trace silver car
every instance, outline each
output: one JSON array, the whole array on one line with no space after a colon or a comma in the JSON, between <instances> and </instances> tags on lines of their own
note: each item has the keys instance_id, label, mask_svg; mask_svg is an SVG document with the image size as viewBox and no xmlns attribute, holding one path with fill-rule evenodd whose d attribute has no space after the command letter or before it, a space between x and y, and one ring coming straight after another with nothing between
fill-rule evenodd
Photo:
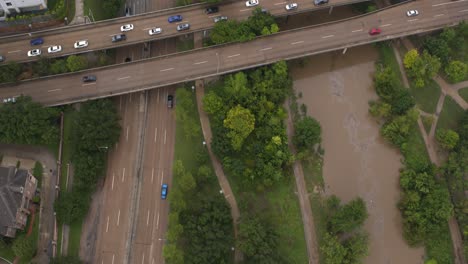
<instances>
[{"instance_id":1,"label":"silver car","mask_svg":"<svg viewBox=\"0 0 468 264\"><path fill-rule=\"evenodd\" d=\"M227 16L218 16L214 18L214 22L216 23L222 21L226 21L228 19Z\"/></svg>"},{"instance_id":2,"label":"silver car","mask_svg":"<svg viewBox=\"0 0 468 264\"><path fill-rule=\"evenodd\" d=\"M186 23L182 23L182 24L177 25L177 29L178 31L182 31L190 29L190 24Z\"/></svg>"}]
</instances>

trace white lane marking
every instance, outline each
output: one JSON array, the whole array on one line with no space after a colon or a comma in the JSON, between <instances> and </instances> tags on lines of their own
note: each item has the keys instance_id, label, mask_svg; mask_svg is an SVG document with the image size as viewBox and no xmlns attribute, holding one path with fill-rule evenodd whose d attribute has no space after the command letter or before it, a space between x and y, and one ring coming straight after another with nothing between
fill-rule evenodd
<instances>
[{"instance_id":1,"label":"white lane marking","mask_svg":"<svg viewBox=\"0 0 468 264\"><path fill-rule=\"evenodd\" d=\"M97 83L95 82L92 83L82 84L83 88L85 86L94 85Z\"/></svg>"},{"instance_id":2,"label":"white lane marking","mask_svg":"<svg viewBox=\"0 0 468 264\"><path fill-rule=\"evenodd\" d=\"M214 15L208 16L209 18L213 18L219 16L219 14Z\"/></svg>"},{"instance_id":3,"label":"white lane marking","mask_svg":"<svg viewBox=\"0 0 468 264\"><path fill-rule=\"evenodd\" d=\"M464 9L466 10L461 10L457 12L468 12L468 9Z\"/></svg>"},{"instance_id":4,"label":"white lane marking","mask_svg":"<svg viewBox=\"0 0 468 264\"><path fill-rule=\"evenodd\" d=\"M162 171L161 176L161 184L162 186L164 175L164 171Z\"/></svg>"},{"instance_id":5,"label":"white lane marking","mask_svg":"<svg viewBox=\"0 0 468 264\"><path fill-rule=\"evenodd\" d=\"M261 49L259 50L262 51L271 50L272 48L273 47L270 47Z\"/></svg>"},{"instance_id":6,"label":"white lane marking","mask_svg":"<svg viewBox=\"0 0 468 264\"><path fill-rule=\"evenodd\" d=\"M446 15L444 14L436 14L438 15L434 15L434 17L438 17Z\"/></svg>"},{"instance_id":7,"label":"white lane marking","mask_svg":"<svg viewBox=\"0 0 468 264\"><path fill-rule=\"evenodd\" d=\"M278 3L273 4L275 5L280 5L288 3L286 2L282 2Z\"/></svg>"},{"instance_id":8,"label":"white lane marking","mask_svg":"<svg viewBox=\"0 0 468 264\"><path fill-rule=\"evenodd\" d=\"M112 264L114 264L115 254L113 254L112 259Z\"/></svg>"},{"instance_id":9,"label":"white lane marking","mask_svg":"<svg viewBox=\"0 0 468 264\"><path fill-rule=\"evenodd\" d=\"M109 215L107 218L106 230L106 234L108 232L109 224Z\"/></svg>"},{"instance_id":10,"label":"white lane marking","mask_svg":"<svg viewBox=\"0 0 468 264\"><path fill-rule=\"evenodd\" d=\"M144 31L146 31L152 29L152 27L147 28L141 29Z\"/></svg>"},{"instance_id":11,"label":"white lane marking","mask_svg":"<svg viewBox=\"0 0 468 264\"><path fill-rule=\"evenodd\" d=\"M132 76L124 76L126 77L121 77L116 80L122 80L130 78Z\"/></svg>"},{"instance_id":12,"label":"white lane marking","mask_svg":"<svg viewBox=\"0 0 468 264\"><path fill-rule=\"evenodd\" d=\"M12 53L16 53L22 51L20 50L15 50L13 51L9 51L8 54Z\"/></svg>"},{"instance_id":13,"label":"white lane marking","mask_svg":"<svg viewBox=\"0 0 468 264\"><path fill-rule=\"evenodd\" d=\"M251 10L252 9L242 9L238 11L243 12Z\"/></svg>"},{"instance_id":14,"label":"white lane marking","mask_svg":"<svg viewBox=\"0 0 468 264\"><path fill-rule=\"evenodd\" d=\"M152 168L151 182L153 182L154 176L154 168Z\"/></svg>"},{"instance_id":15,"label":"white lane marking","mask_svg":"<svg viewBox=\"0 0 468 264\"><path fill-rule=\"evenodd\" d=\"M154 143L156 143L157 139L158 129L156 126L155 130Z\"/></svg>"},{"instance_id":16,"label":"white lane marking","mask_svg":"<svg viewBox=\"0 0 468 264\"><path fill-rule=\"evenodd\" d=\"M359 32L363 31L363 29L359 29L357 30L353 30L352 33Z\"/></svg>"},{"instance_id":17,"label":"white lane marking","mask_svg":"<svg viewBox=\"0 0 468 264\"><path fill-rule=\"evenodd\" d=\"M203 62L197 62L193 64L196 65L207 63L209 61L201 61Z\"/></svg>"},{"instance_id":18,"label":"white lane marking","mask_svg":"<svg viewBox=\"0 0 468 264\"><path fill-rule=\"evenodd\" d=\"M391 24L383 24L385 25L381 25L381 27L387 27L393 25Z\"/></svg>"},{"instance_id":19,"label":"white lane marking","mask_svg":"<svg viewBox=\"0 0 468 264\"><path fill-rule=\"evenodd\" d=\"M468 1L468 0L458 0L460 1L453 2L449 2L441 3L433 5L431 6L435 7L444 5L453 4L459 2L463 2Z\"/></svg>"},{"instance_id":20,"label":"white lane marking","mask_svg":"<svg viewBox=\"0 0 468 264\"><path fill-rule=\"evenodd\" d=\"M48 90L48 92L54 92L63 90L59 88L57 89Z\"/></svg>"},{"instance_id":21,"label":"white lane marking","mask_svg":"<svg viewBox=\"0 0 468 264\"><path fill-rule=\"evenodd\" d=\"M168 68L166 69L160 70L161 72L173 70L175 68Z\"/></svg>"},{"instance_id":22,"label":"white lane marking","mask_svg":"<svg viewBox=\"0 0 468 264\"><path fill-rule=\"evenodd\" d=\"M144 264L145 256L145 254L143 252L142 262L140 263Z\"/></svg>"},{"instance_id":23,"label":"white lane marking","mask_svg":"<svg viewBox=\"0 0 468 264\"><path fill-rule=\"evenodd\" d=\"M324 39L327 38L334 37L334 35L329 35L321 37Z\"/></svg>"},{"instance_id":24,"label":"white lane marking","mask_svg":"<svg viewBox=\"0 0 468 264\"><path fill-rule=\"evenodd\" d=\"M303 41L299 41L290 43L292 45L294 45L299 44L305 42Z\"/></svg>"},{"instance_id":25,"label":"white lane marking","mask_svg":"<svg viewBox=\"0 0 468 264\"><path fill-rule=\"evenodd\" d=\"M128 141L129 131L129 126L127 126L126 133L126 141Z\"/></svg>"},{"instance_id":26,"label":"white lane marking","mask_svg":"<svg viewBox=\"0 0 468 264\"><path fill-rule=\"evenodd\" d=\"M123 183L125 179L125 168L123 168L122 181Z\"/></svg>"},{"instance_id":27,"label":"white lane marking","mask_svg":"<svg viewBox=\"0 0 468 264\"><path fill-rule=\"evenodd\" d=\"M229 58L240 56L240 54L236 54L232 55L226 57Z\"/></svg>"},{"instance_id":28,"label":"white lane marking","mask_svg":"<svg viewBox=\"0 0 468 264\"><path fill-rule=\"evenodd\" d=\"M414 19L406 20L409 22L417 21L419 19L416 18Z\"/></svg>"},{"instance_id":29,"label":"white lane marking","mask_svg":"<svg viewBox=\"0 0 468 264\"><path fill-rule=\"evenodd\" d=\"M117 222L117 226L119 226L120 218L120 208L118 212Z\"/></svg>"},{"instance_id":30,"label":"white lane marking","mask_svg":"<svg viewBox=\"0 0 468 264\"><path fill-rule=\"evenodd\" d=\"M148 227L149 223L150 212L148 209L147 216L147 223L146 223Z\"/></svg>"},{"instance_id":31,"label":"white lane marking","mask_svg":"<svg viewBox=\"0 0 468 264\"><path fill-rule=\"evenodd\" d=\"M115 177L114 172L112 176L112 181L111 190L113 190L114 184L114 175Z\"/></svg>"},{"instance_id":32,"label":"white lane marking","mask_svg":"<svg viewBox=\"0 0 468 264\"><path fill-rule=\"evenodd\" d=\"M157 225L156 227L158 230L159 226L159 214L158 212L157 219Z\"/></svg>"},{"instance_id":33,"label":"white lane marking","mask_svg":"<svg viewBox=\"0 0 468 264\"><path fill-rule=\"evenodd\" d=\"M166 138L167 130L165 130L164 137L164 144L166 144Z\"/></svg>"},{"instance_id":34,"label":"white lane marking","mask_svg":"<svg viewBox=\"0 0 468 264\"><path fill-rule=\"evenodd\" d=\"M177 22L176 25L184 23L189 23L189 21L179 21L181 22Z\"/></svg>"}]
</instances>

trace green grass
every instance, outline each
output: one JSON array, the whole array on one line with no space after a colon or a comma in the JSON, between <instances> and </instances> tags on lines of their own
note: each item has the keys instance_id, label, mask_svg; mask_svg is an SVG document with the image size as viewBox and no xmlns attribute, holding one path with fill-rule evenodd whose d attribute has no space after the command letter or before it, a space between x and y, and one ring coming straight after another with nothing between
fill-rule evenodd
<instances>
[{"instance_id":1,"label":"green grass","mask_svg":"<svg viewBox=\"0 0 468 264\"><path fill-rule=\"evenodd\" d=\"M68 251L68 255L77 256L79 253L81 235L83 220L79 220L70 224L69 243Z\"/></svg>"},{"instance_id":2,"label":"green grass","mask_svg":"<svg viewBox=\"0 0 468 264\"><path fill-rule=\"evenodd\" d=\"M448 264L452 264L454 259L452 243L449 229L448 224L443 225L441 229L437 232L434 232L434 234L430 234L426 242L425 240L426 247L426 251L428 259L434 259L438 261L438 263Z\"/></svg>"},{"instance_id":3,"label":"green grass","mask_svg":"<svg viewBox=\"0 0 468 264\"><path fill-rule=\"evenodd\" d=\"M440 87L434 80L430 80L423 88L416 88L411 85L410 90L411 93L415 99L417 106L423 111L431 114L436 112L437 103L441 93Z\"/></svg>"},{"instance_id":4,"label":"green grass","mask_svg":"<svg viewBox=\"0 0 468 264\"><path fill-rule=\"evenodd\" d=\"M459 88L458 92L461 97L466 101L468 102L468 87L460 89Z\"/></svg>"},{"instance_id":5,"label":"green grass","mask_svg":"<svg viewBox=\"0 0 468 264\"><path fill-rule=\"evenodd\" d=\"M430 163L429 155L428 155L424 141L424 140L419 130L417 123L415 123L410 132L406 146L401 150L405 158L405 162L409 168L418 168L422 162L426 163Z\"/></svg>"},{"instance_id":6,"label":"green grass","mask_svg":"<svg viewBox=\"0 0 468 264\"><path fill-rule=\"evenodd\" d=\"M426 133L429 134L430 132L431 126L432 128L432 122L433 124L434 120L432 116L427 116L421 115L422 122L424 126Z\"/></svg>"},{"instance_id":7,"label":"green grass","mask_svg":"<svg viewBox=\"0 0 468 264\"><path fill-rule=\"evenodd\" d=\"M11 248L11 244L9 245L5 245L5 247L0 247L0 257L1 257L10 261L11 262L13 262L15 255L12 249Z\"/></svg>"},{"instance_id":8,"label":"green grass","mask_svg":"<svg viewBox=\"0 0 468 264\"><path fill-rule=\"evenodd\" d=\"M440 114L437 126L437 129L456 129L464 113L464 111L450 96L446 96L443 108Z\"/></svg>"},{"instance_id":9,"label":"green grass","mask_svg":"<svg viewBox=\"0 0 468 264\"><path fill-rule=\"evenodd\" d=\"M94 20L97 21L108 19L110 18L106 17L105 11L101 2L102 1L90 0L84 0L83 5L83 7L84 15L88 16L91 20L94 16ZM91 18L91 16L89 10L91 10L93 16Z\"/></svg>"},{"instance_id":10,"label":"green grass","mask_svg":"<svg viewBox=\"0 0 468 264\"><path fill-rule=\"evenodd\" d=\"M400 83L402 84L402 74L400 71L399 65L397 60L396 59L390 42L383 42L379 44L377 44L377 45L380 56L379 55L380 61L381 63L386 66L392 68L392 69L395 73L397 76Z\"/></svg>"},{"instance_id":11,"label":"green grass","mask_svg":"<svg viewBox=\"0 0 468 264\"><path fill-rule=\"evenodd\" d=\"M194 49L194 42L193 37L187 37L187 38L183 36L184 37L181 37L177 38L176 42L176 46L177 52L180 52L189 50Z\"/></svg>"}]
</instances>

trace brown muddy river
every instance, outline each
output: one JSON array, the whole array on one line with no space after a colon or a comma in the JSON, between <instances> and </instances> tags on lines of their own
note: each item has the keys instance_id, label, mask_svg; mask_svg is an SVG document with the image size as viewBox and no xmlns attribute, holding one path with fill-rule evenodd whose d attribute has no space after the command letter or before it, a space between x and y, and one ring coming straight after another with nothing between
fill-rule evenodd
<instances>
[{"instance_id":1,"label":"brown muddy river","mask_svg":"<svg viewBox=\"0 0 468 264\"><path fill-rule=\"evenodd\" d=\"M379 127L377 123L368 113L368 101L377 98L372 85L372 74L374 70L374 63L378 55L375 49L371 46L364 46L347 50L346 55L336 52L311 57L303 68L298 66L291 69L296 93L302 92L303 96L298 102L307 105L308 114L318 120L322 125L324 155L323 174L326 187L325 191L327 195L334 194L346 202L358 196L362 197L366 201L369 217L364 226L370 236L370 255L365 259L364 264L410 264L423 263L423 248L410 248L403 239L401 217L397 205L400 195L399 185L398 181L401 156L397 150L386 144L379 134Z\"/></svg>"}]
</instances>

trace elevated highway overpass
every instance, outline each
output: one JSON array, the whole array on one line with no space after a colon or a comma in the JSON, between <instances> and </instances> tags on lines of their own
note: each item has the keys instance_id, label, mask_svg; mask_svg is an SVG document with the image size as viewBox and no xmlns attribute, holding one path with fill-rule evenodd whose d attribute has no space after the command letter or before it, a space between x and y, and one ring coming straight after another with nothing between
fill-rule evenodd
<instances>
[{"instance_id":1,"label":"elevated highway overpass","mask_svg":"<svg viewBox=\"0 0 468 264\"><path fill-rule=\"evenodd\" d=\"M227 73L269 64L282 60L287 60L396 38L400 37L434 30L453 25L468 20L468 0L450 1L416 1L389 8L378 12L354 18L322 25L287 31L268 36L260 37L250 42L229 44L194 50L130 63L122 64L76 73L21 82L15 85L5 85L0 88L0 98L24 95L31 96L34 100L50 106L59 105L145 90ZM88 74L93 74L97 76L97 83L81 83L81 77ZM377 26L383 30L380 35L370 36L368 30ZM415 9L419 10L419 16L410 18L406 16L406 10Z\"/></svg>"},{"instance_id":2,"label":"elevated highway overpass","mask_svg":"<svg viewBox=\"0 0 468 264\"><path fill-rule=\"evenodd\" d=\"M139 43L163 39L209 29L214 26L213 17L223 15L229 19L242 20L249 17L255 7L246 7L245 2L236 0L219 5L219 12L214 14L205 14L205 8L210 5L200 4L158 11L130 17L123 17L85 25L68 26L60 28L5 37L0 37L0 54L6 58L5 62L12 61L22 62L35 60L39 57L28 57L27 52L35 47L42 50L42 57L57 57L86 52L126 46ZM285 8L286 0L259 0L259 6L266 9L274 16L282 16L354 3L369 1L370 0L330 0L328 4L317 6L313 5L313 0L295 0L299 6L298 10L286 12ZM113 35L120 33L120 25L132 23L136 29L126 32L127 40L115 43L111 41ZM190 30L181 32L176 31L177 23L168 23L167 18L172 15L182 15L184 19L181 23L187 23L191 25ZM63 50L59 53L47 54L47 48L53 45L61 45ZM76 50L73 45L78 40L87 40L90 46ZM41 36L44 40L44 45L30 47L30 40ZM162 28L162 34L150 36L148 30L155 27Z\"/></svg>"}]
</instances>

